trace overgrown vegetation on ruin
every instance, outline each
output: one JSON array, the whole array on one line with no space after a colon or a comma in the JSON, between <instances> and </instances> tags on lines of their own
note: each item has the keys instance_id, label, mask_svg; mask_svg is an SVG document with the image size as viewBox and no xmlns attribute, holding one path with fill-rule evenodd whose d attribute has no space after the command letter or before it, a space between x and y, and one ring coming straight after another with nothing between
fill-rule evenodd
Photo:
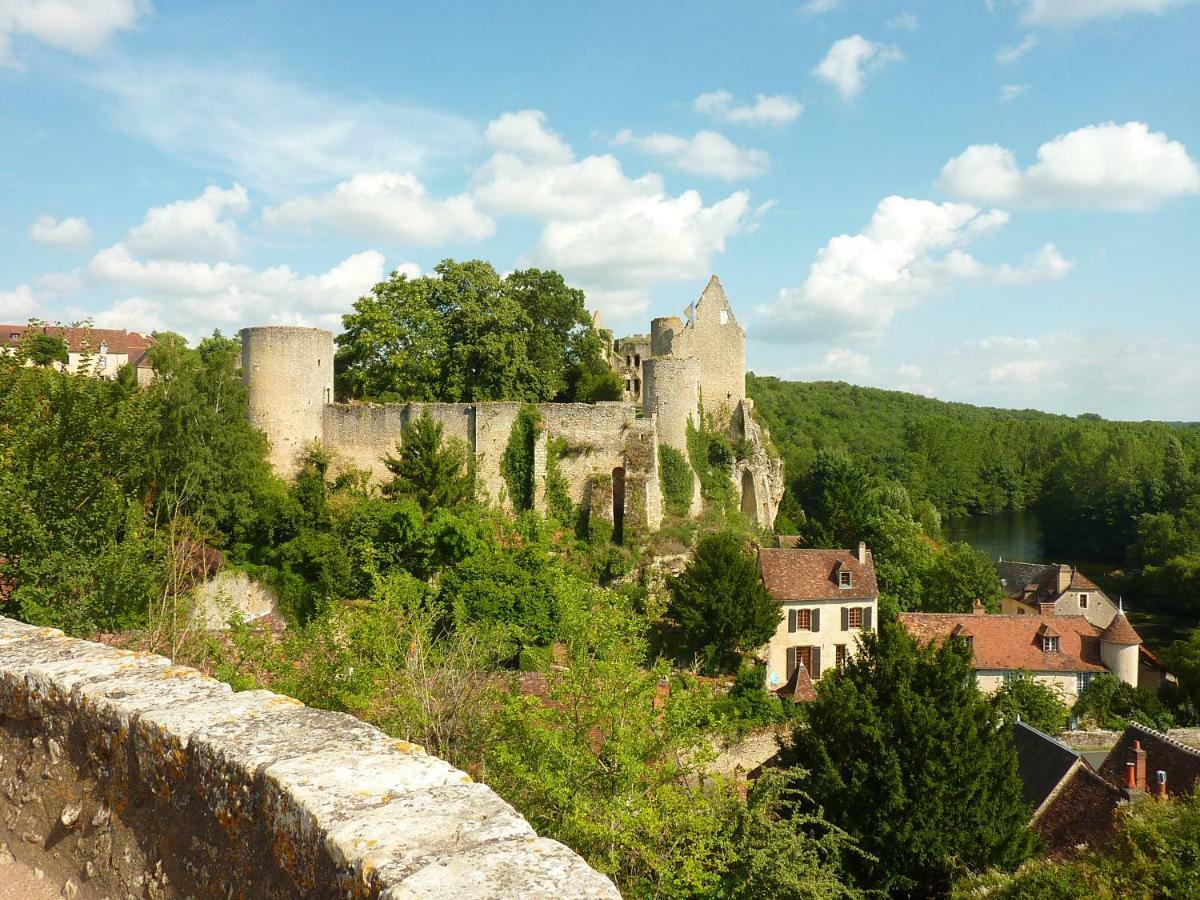
<instances>
[{"instance_id":1,"label":"overgrown vegetation on ruin","mask_svg":"<svg viewBox=\"0 0 1200 900\"><path fill-rule=\"evenodd\" d=\"M658 450L659 477L662 496L666 512L671 516L680 517L686 516L691 506L694 494L694 478L692 470L683 454L673 447L660 443Z\"/></svg>"}]
</instances>

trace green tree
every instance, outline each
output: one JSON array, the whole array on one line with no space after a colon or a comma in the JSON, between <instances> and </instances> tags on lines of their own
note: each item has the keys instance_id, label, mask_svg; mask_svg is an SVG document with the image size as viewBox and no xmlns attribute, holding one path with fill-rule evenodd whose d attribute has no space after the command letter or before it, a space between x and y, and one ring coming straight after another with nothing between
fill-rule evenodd
<instances>
[{"instance_id":1,"label":"green tree","mask_svg":"<svg viewBox=\"0 0 1200 900\"><path fill-rule=\"evenodd\" d=\"M741 538L730 532L713 532L702 537L696 546L694 556L682 573L669 579L667 585L672 596L666 614L679 624L685 647L702 656L710 667L727 668L738 651L753 651L763 646L775 632L782 615L779 605L762 585L754 558L746 553Z\"/></svg>"},{"instance_id":2,"label":"green tree","mask_svg":"<svg viewBox=\"0 0 1200 900\"><path fill-rule=\"evenodd\" d=\"M28 359L34 364L41 367L49 367L55 363L66 365L69 359L67 344L61 337L40 332L34 334L29 338L24 351Z\"/></svg>"},{"instance_id":3,"label":"green tree","mask_svg":"<svg viewBox=\"0 0 1200 900\"><path fill-rule=\"evenodd\" d=\"M1015 867L1030 854L1034 842L1026 827L1030 810L1023 805L1014 749L996 713L975 685L969 651L957 641L922 646L897 623L885 623L879 634L864 634L861 648L842 671L826 675L817 686L818 699L808 706L808 725L796 729L791 761L810 773L796 783L832 823L848 831L872 857L850 861L850 867L860 887L885 891L898 896L934 896L946 892L956 871Z\"/></svg>"},{"instance_id":4,"label":"green tree","mask_svg":"<svg viewBox=\"0 0 1200 900\"><path fill-rule=\"evenodd\" d=\"M1175 641L1166 654L1166 659L1169 669L1178 677L1178 687L1184 711L1189 721L1195 722L1200 720L1200 629L1192 629L1185 640Z\"/></svg>"},{"instance_id":5,"label":"green tree","mask_svg":"<svg viewBox=\"0 0 1200 900\"><path fill-rule=\"evenodd\" d=\"M936 555L934 565L927 578L921 609L926 611L943 612L969 612L976 600L982 600L990 612L999 612L1002 591L996 570L986 555L964 542L953 542Z\"/></svg>"},{"instance_id":6,"label":"green tree","mask_svg":"<svg viewBox=\"0 0 1200 900\"><path fill-rule=\"evenodd\" d=\"M992 703L1006 723L1012 723L1018 719L1049 735L1056 735L1067 727L1071 711L1057 691L1036 679L1028 672L1022 671L1015 677L1005 682L992 696Z\"/></svg>"},{"instance_id":7,"label":"green tree","mask_svg":"<svg viewBox=\"0 0 1200 900\"><path fill-rule=\"evenodd\" d=\"M1136 721L1155 729L1164 730L1174 726L1174 719L1170 712L1154 693L1146 689L1133 686L1107 673L1097 675L1079 696L1072 710L1073 714L1083 719L1090 720L1102 728L1123 729L1129 721Z\"/></svg>"},{"instance_id":8,"label":"green tree","mask_svg":"<svg viewBox=\"0 0 1200 900\"><path fill-rule=\"evenodd\" d=\"M407 496L414 498L425 511L434 508L451 508L471 498L473 491L473 478L468 465L466 448L461 441L443 442L443 425L426 409L415 421L406 423L402 430L402 440L398 447L398 456L387 456L383 462L394 477L384 490L391 497Z\"/></svg>"},{"instance_id":9,"label":"green tree","mask_svg":"<svg viewBox=\"0 0 1200 900\"><path fill-rule=\"evenodd\" d=\"M603 376L604 344L585 309L583 292L567 286L559 273L534 269L516 271L501 279L490 264L479 260L460 262L447 259L438 264L433 275L411 279L397 272L355 303L353 312L344 317L345 332L338 336L338 392L363 399L468 401L509 400L541 402L557 399L595 399L611 396L614 381Z\"/></svg>"}]
</instances>

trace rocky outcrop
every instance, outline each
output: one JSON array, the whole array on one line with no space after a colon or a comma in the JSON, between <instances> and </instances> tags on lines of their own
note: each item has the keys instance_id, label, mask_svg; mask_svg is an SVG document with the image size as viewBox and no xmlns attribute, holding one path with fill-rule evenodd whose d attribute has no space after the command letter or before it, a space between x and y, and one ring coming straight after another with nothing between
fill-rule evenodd
<instances>
[{"instance_id":1,"label":"rocky outcrop","mask_svg":"<svg viewBox=\"0 0 1200 900\"><path fill-rule=\"evenodd\" d=\"M72 897L369 898L619 898L616 888L570 849L536 835L525 820L488 788L417 746L396 740L351 716L309 709L293 699L264 691L233 693L229 686L150 654L123 651L0 618L0 837L21 861L44 868Z\"/></svg>"}]
</instances>

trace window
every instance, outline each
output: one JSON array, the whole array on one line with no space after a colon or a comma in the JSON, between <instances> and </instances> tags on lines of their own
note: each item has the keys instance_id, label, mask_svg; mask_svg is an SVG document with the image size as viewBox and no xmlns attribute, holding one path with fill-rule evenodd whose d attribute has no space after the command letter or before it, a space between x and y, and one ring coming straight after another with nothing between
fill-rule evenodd
<instances>
[{"instance_id":1,"label":"window","mask_svg":"<svg viewBox=\"0 0 1200 900\"><path fill-rule=\"evenodd\" d=\"M1043 639L1043 650L1048 653L1053 652L1058 652L1060 648L1059 645L1059 637L1047 635Z\"/></svg>"},{"instance_id":2,"label":"window","mask_svg":"<svg viewBox=\"0 0 1200 900\"><path fill-rule=\"evenodd\" d=\"M855 607L848 610L848 624L850 628L861 628L862 626L863 613L862 608Z\"/></svg>"},{"instance_id":3,"label":"window","mask_svg":"<svg viewBox=\"0 0 1200 900\"><path fill-rule=\"evenodd\" d=\"M1003 682L1007 684L1015 680L1017 676L1017 672L1013 671L1005 671L1003 674Z\"/></svg>"},{"instance_id":4,"label":"window","mask_svg":"<svg viewBox=\"0 0 1200 900\"><path fill-rule=\"evenodd\" d=\"M640 366L641 361L640 354L634 354L634 366Z\"/></svg>"},{"instance_id":5,"label":"window","mask_svg":"<svg viewBox=\"0 0 1200 900\"><path fill-rule=\"evenodd\" d=\"M1082 672L1077 673L1076 688L1076 694L1082 694L1088 687L1092 683L1093 673L1089 672Z\"/></svg>"},{"instance_id":6,"label":"window","mask_svg":"<svg viewBox=\"0 0 1200 900\"><path fill-rule=\"evenodd\" d=\"M721 325L726 325L728 322L728 310L722 309L719 313L719 321Z\"/></svg>"},{"instance_id":7,"label":"window","mask_svg":"<svg viewBox=\"0 0 1200 900\"><path fill-rule=\"evenodd\" d=\"M839 574L839 588L844 589L852 588L852 573L848 571L841 571Z\"/></svg>"},{"instance_id":8,"label":"window","mask_svg":"<svg viewBox=\"0 0 1200 900\"><path fill-rule=\"evenodd\" d=\"M796 630L811 630L811 610L805 609L796 610Z\"/></svg>"},{"instance_id":9,"label":"window","mask_svg":"<svg viewBox=\"0 0 1200 900\"><path fill-rule=\"evenodd\" d=\"M1078 595L1079 609L1087 609L1089 605L1089 595L1086 593L1081 593Z\"/></svg>"},{"instance_id":10,"label":"window","mask_svg":"<svg viewBox=\"0 0 1200 900\"><path fill-rule=\"evenodd\" d=\"M835 662L836 666L839 670L844 668L847 660L847 645L843 644L839 644L835 646Z\"/></svg>"},{"instance_id":11,"label":"window","mask_svg":"<svg viewBox=\"0 0 1200 900\"><path fill-rule=\"evenodd\" d=\"M1027 614L1027 610L1023 607L1018 607L1018 615L1023 615Z\"/></svg>"}]
</instances>

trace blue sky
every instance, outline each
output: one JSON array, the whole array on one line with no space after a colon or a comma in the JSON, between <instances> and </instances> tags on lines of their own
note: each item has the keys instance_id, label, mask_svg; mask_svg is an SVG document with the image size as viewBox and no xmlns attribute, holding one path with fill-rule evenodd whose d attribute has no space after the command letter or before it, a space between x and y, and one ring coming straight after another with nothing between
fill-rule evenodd
<instances>
[{"instance_id":1,"label":"blue sky","mask_svg":"<svg viewBox=\"0 0 1200 900\"><path fill-rule=\"evenodd\" d=\"M0 0L0 320L91 318L104 326L203 333L272 321L335 326L354 299L393 269L426 273L443 257L485 257L503 271L530 264L562 270L619 334L647 330L650 316L678 313L717 272L749 332L748 361L755 371L797 379L833 378L977 403L1126 418L1200 419L1200 253L1200 3L1183 0L1015 0L550 4L325 4L262 0L202 4L129 0Z\"/></svg>"}]
</instances>

